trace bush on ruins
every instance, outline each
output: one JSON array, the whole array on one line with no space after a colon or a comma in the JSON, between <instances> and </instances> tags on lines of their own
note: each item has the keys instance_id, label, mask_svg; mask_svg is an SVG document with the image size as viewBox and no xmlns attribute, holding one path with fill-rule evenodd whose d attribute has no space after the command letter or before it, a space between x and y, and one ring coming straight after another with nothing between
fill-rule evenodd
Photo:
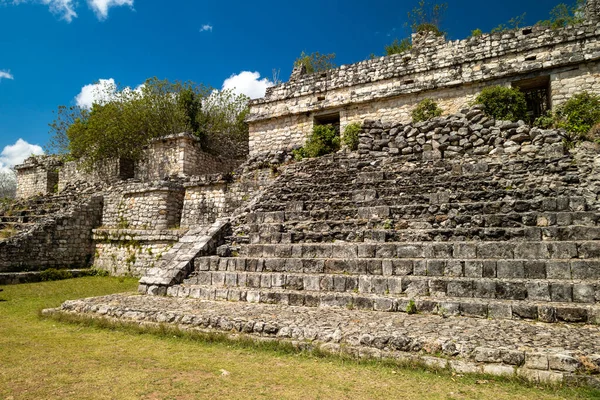
<instances>
[{"instance_id":1,"label":"bush on ruins","mask_svg":"<svg viewBox=\"0 0 600 400\"><path fill-rule=\"evenodd\" d=\"M333 125L315 125L313 130L304 147L293 151L295 159L299 161L305 158L311 158L318 157L338 151L340 148L340 138L339 133Z\"/></svg>"},{"instance_id":2,"label":"bush on ruins","mask_svg":"<svg viewBox=\"0 0 600 400\"><path fill-rule=\"evenodd\" d=\"M482 104L487 115L498 120L506 120L515 122L519 120L525 120L527 117L527 103L524 95L519 89L500 86L492 86L482 90L475 100L475 104Z\"/></svg>"}]
</instances>

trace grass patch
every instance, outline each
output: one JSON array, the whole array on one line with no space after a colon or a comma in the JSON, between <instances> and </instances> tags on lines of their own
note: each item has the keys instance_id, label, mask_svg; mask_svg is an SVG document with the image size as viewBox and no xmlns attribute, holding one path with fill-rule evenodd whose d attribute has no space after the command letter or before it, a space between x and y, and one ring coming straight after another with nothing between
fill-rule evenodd
<instances>
[{"instance_id":1,"label":"grass patch","mask_svg":"<svg viewBox=\"0 0 600 400\"><path fill-rule=\"evenodd\" d=\"M504 379L453 375L449 372L400 367L389 362L368 361L358 362L319 353L299 353L291 345L265 341L258 345L248 339L232 340L224 335L185 331L163 325L142 329L118 321L82 319L76 316L57 316L58 320L38 318L41 308L58 307L63 300L136 290L137 280L106 277L87 277L78 279L11 286L5 286L0 298L0 334L0 399L110 399L192 399L196 398L259 399L383 399L392 398L425 399L571 399L599 398L600 392L583 388L537 386Z\"/></svg>"}]
</instances>

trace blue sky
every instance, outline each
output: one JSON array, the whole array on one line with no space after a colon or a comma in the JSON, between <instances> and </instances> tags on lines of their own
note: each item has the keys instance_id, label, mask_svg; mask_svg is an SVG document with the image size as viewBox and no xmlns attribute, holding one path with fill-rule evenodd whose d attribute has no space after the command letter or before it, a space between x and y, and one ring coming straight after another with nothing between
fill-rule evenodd
<instances>
[{"instance_id":1,"label":"blue sky","mask_svg":"<svg viewBox=\"0 0 600 400\"><path fill-rule=\"evenodd\" d=\"M0 0L0 150L0 167L12 164L32 152L39 152L48 139L47 124L53 120L53 112L60 105L74 105L78 100L83 104L92 101L90 85L102 79L134 87L153 76L175 80L190 80L219 88L235 86L254 97L259 96L273 78L272 69L279 70L282 81L288 80L294 61L301 51L326 53L335 52L338 65L365 60L371 53L382 54L384 46L396 38L407 37L406 14L418 1L370 0L279 2L258 1L110 0ZM464 39L475 27L487 31L515 16L526 13L526 25L544 19L559 0L505 0L501 2L485 2L470 0L448 0L448 9L442 27L451 39Z\"/></svg>"}]
</instances>

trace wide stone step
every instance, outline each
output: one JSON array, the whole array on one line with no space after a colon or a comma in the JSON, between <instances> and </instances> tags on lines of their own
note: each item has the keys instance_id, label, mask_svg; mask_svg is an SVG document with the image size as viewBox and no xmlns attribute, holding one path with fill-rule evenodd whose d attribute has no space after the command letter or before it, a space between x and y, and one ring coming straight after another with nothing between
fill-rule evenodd
<instances>
[{"instance_id":1,"label":"wide stone step","mask_svg":"<svg viewBox=\"0 0 600 400\"><path fill-rule=\"evenodd\" d=\"M323 274L295 274L271 272L230 272L196 271L183 282L187 285L199 285L220 288L284 289L298 291L370 294L407 297L464 298L508 300L522 300L544 302L555 302L595 304L600 302L600 288L595 280L579 281L575 283L558 280L541 279L534 281L526 279L472 278L451 277L395 276L349 275L327 273Z\"/></svg>"},{"instance_id":2,"label":"wide stone step","mask_svg":"<svg viewBox=\"0 0 600 400\"><path fill-rule=\"evenodd\" d=\"M21 213L18 215L6 215L0 216L0 223L5 223L16 222L23 223L36 221L45 218L47 218L59 210L55 210L53 211L49 211L44 213L36 212L35 214L31 213Z\"/></svg>"},{"instance_id":3,"label":"wide stone step","mask_svg":"<svg viewBox=\"0 0 600 400\"><path fill-rule=\"evenodd\" d=\"M567 227L572 225L596 227L600 218L600 213L592 212L576 212L542 213L533 212L502 214L480 214L476 215L450 214L428 214L424 216L406 215L394 215L388 210L378 208L356 209L354 215L338 220L330 219L322 213L314 213L313 218L290 220L279 223L262 223L246 224L241 227L245 232L263 234L275 232L300 232L359 231L367 229L385 230L390 229L437 229L460 228L512 228L538 226L543 227L550 227L554 226ZM325 217L319 221L319 214ZM349 211L345 210L339 214L345 214ZM338 214L334 217L344 217Z\"/></svg>"},{"instance_id":4,"label":"wide stone step","mask_svg":"<svg viewBox=\"0 0 600 400\"><path fill-rule=\"evenodd\" d=\"M444 315L499 319L528 319L551 323L556 322L572 322L600 324L600 307L595 305L572 303L555 303L526 301L456 298L451 297L439 298L418 296L406 297L396 297L389 295L380 295L374 294L313 292L271 288L260 289L250 288L220 288L202 285L178 285L169 287L166 295L175 297L227 301L287 305L294 306L348 309L372 311L416 313L430 313Z\"/></svg>"},{"instance_id":5,"label":"wide stone step","mask_svg":"<svg viewBox=\"0 0 600 400\"><path fill-rule=\"evenodd\" d=\"M449 369L457 373L488 373L522 377L537 382L561 382L570 379L593 379L583 363L594 368L596 362L600 367L600 327L591 325L548 324L539 322L516 320L452 317L450 308L440 308L444 315L394 313L363 311L355 308L290 306L274 304L205 300L123 294L64 302L60 309L43 311L47 313L67 313L89 318L115 318L133 324L171 324L182 329L218 332L223 334L246 335L250 338L288 341L304 348L316 348L326 352L352 357L386 358L409 361L422 361L428 365ZM465 302L463 306L463 313L478 307ZM488 302L488 314L500 309ZM517 317L521 309L517 307L514 311ZM565 317L566 313L561 311L559 315Z\"/></svg>"},{"instance_id":6,"label":"wide stone step","mask_svg":"<svg viewBox=\"0 0 600 400\"><path fill-rule=\"evenodd\" d=\"M579 282L588 280L592 281L600 279L600 259L560 259L542 260L520 259L465 259L439 258L435 259L419 258L356 258L352 259L336 258L295 258L223 257L213 256L197 258L194 262L195 273L210 272L267 272L293 274L335 274L347 276L368 275L377 277L386 276L406 277L415 276L465 278L514 279L575 281Z\"/></svg>"},{"instance_id":7,"label":"wide stone step","mask_svg":"<svg viewBox=\"0 0 600 400\"><path fill-rule=\"evenodd\" d=\"M369 218L373 216L384 218L388 217L397 218L435 216L440 214L461 215L472 215L524 213L530 212L543 213L586 212L587 206L584 197L549 197L535 200L509 200L476 202L430 203L383 206L387 208L361 207L357 205L345 208L329 209L320 209L309 211L303 211L304 203L278 203L277 208L285 211L257 212L251 212L246 217L246 221L250 223L267 223L291 221L330 220L343 220L360 216ZM373 192L369 197L376 197Z\"/></svg>"},{"instance_id":8,"label":"wide stone step","mask_svg":"<svg viewBox=\"0 0 600 400\"><path fill-rule=\"evenodd\" d=\"M561 241L600 240L600 226L591 226L571 225L569 226L529 227L505 228L444 228L422 229L373 229L365 228L360 230L355 227L330 227L326 230L314 231L299 228L291 229L286 232L275 231L267 233L249 233L251 243L321 243L341 241L346 242L410 242L423 241L442 242L465 241L494 241L503 242L536 241L540 240L551 241Z\"/></svg>"},{"instance_id":9,"label":"wide stone step","mask_svg":"<svg viewBox=\"0 0 600 400\"><path fill-rule=\"evenodd\" d=\"M444 187L449 189L464 190L470 187L477 187L488 190L527 186L536 187L542 186L549 187L553 185L564 185L570 182L572 178L557 174L550 174L539 171L532 173L497 174L491 173L467 175L460 175L452 173L440 173L426 174L421 172L408 176L402 174L396 177L389 177L382 173L374 173L373 178L365 179L360 175L351 176L336 176L327 171L322 176L316 175L299 178L291 175L288 180L281 182L277 189L283 193L298 192L309 192L319 190L329 193L339 191L392 188L396 187L405 190L416 187L426 190L432 187Z\"/></svg>"},{"instance_id":10,"label":"wide stone step","mask_svg":"<svg viewBox=\"0 0 600 400\"><path fill-rule=\"evenodd\" d=\"M239 256L261 258L288 258L327 259L331 258L344 259L362 258L399 259L452 259L475 260L480 259L513 260L591 259L600 259L600 241L527 241L510 243L457 241L442 243L431 242L373 243L310 243L288 244L255 244L241 245L238 251Z\"/></svg>"},{"instance_id":11,"label":"wide stone step","mask_svg":"<svg viewBox=\"0 0 600 400\"><path fill-rule=\"evenodd\" d=\"M569 157L554 161L546 160L529 161L525 160L514 160L511 164L489 163L482 162L475 164L464 164L460 165L443 161L433 162L401 163L373 166L363 164L361 168L352 166L328 164L316 165L311 169L307 164L289 171L289 176L294 175L294 181L302 183L309 183L311 178L327 177L335 181L340 181L350 178L355 178L360 181L367 182L376 182L382 180L417 178L423 176L429 176L439 179L443 179L447 176L478 176L482 177L489 176L505 177L529 175L536 176L543 174L563 174L577 169L571 163Z\"/></svg>"},{"instance_id":12,"label":"wide stone step","mask_svg":"<svg viewBox=\"0 0 600 400\"><path fill-rule=\"evenodd\" d=\"M308 193L302 193L296 192L288 194L275 193L263 199L262 203L256 207L256 211L266 212L283 211L304 211L338 209L358 207L393 206L411 206L427 204L436 205L451 203L480 203L522 201L533 202L543 200L547 198L570 198L577 199L573 211L585 211L587 207L580 196L572 190L501 190L484 191L480 190L462 191L446 191L439 187L430 192L424 191L416 191L409 193L395 188L387 190L370 189L369 191L356 191L338 192L329 194L316 192ZM552 207L551 202L547 207Z\"/></svg>"}]
</instances>

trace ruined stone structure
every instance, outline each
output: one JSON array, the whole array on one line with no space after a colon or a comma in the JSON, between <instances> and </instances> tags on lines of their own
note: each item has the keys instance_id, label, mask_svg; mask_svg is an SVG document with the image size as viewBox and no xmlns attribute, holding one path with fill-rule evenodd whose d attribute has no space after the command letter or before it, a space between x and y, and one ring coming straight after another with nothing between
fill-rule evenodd
<instances>
[{"instance_id":1,"label":"ruined stone structure","mask_svg":"<svg viewBox=\"0 0 600 400\"><path fill-rule=\"evenodd\" d=\"M530 117L582 90L600 94L600 25L597 1L587 2L588 20L579 26L550 31L535 27L453 42L427 36L414 38L415 48L407 53L362 62L311 76L296 68L289 82L270 88L265 97L251 103L249 158L230 175L237 163L223 163L202 154L191 136L180 135L155 142L144 161L134 167L133 179L105 181L95 192L103 199L93 226L67 222L55 226L79 226L93 249L92 264L117 274L140 275L139 295L118 295L67 302L57 311L148 324L172 323L186 329L249 335L257 340L285 340L301 348L355 356L416 361L461 372L483 372L500 375L518 375L534 381L558 382L577 380L598 386L600 369L600 158L599 146L588 143L571 150L564 147L562 131L533 128L525 122L497 121L485 115L481 107L466 106L484 86L513 84L530 94ZM358 152L344 151L291 164L290 150L303 145L314 124L333 123L343 127L352 121L362 124ZM423 98L434 98L445 110L444 116L415 124L409 121L410 110ZM0 261L22 255L3 256L5 243L43 243L23 228L17 236L0 243ZM78 221L82 214L74 213L69 221Z\"/></svg>"},{"instance_id":2,"label":"ruined stone structure","mask_svg":"<svg viewBox=\"0 0 600 400\"><path fill-rule=\"evenodd\" d=\"M23 163L15 167L18 177L17 198L25 198L41 194L53 193L58 190L59 172L59 167L63 164L54 157L30 157Z\"/></svg>"},{"instance_id":3,"label":"ruined stone structure","mask_svg":"<svg viewBox=\"0 0 600 400\"><path fill-rule=\"evenodd\" d=\"M408 122L413 108L421 99L433 98L448 115L466 107L484 87L494 85L519 86L527 93L539 93L543 98L543 104L537 104L543 110L550 106L556 106L568 99L573 93L584 91L600 93L600 38L597 22L597 12L590 11L590 20L583 25L556 30L549 30L536 26L446 43L443 38L423 38L414 42L414 48L409 52L365 61L316 74L304 75L300 69L295 70L289 82L268 89L265 98L253 101L249 119L251 156L302 146L315 124L337 122L343 129L347 124L370 119L391 122ZM590 10L598 6L594 0L588 4Z\"/></svg>"}]
</instances>

